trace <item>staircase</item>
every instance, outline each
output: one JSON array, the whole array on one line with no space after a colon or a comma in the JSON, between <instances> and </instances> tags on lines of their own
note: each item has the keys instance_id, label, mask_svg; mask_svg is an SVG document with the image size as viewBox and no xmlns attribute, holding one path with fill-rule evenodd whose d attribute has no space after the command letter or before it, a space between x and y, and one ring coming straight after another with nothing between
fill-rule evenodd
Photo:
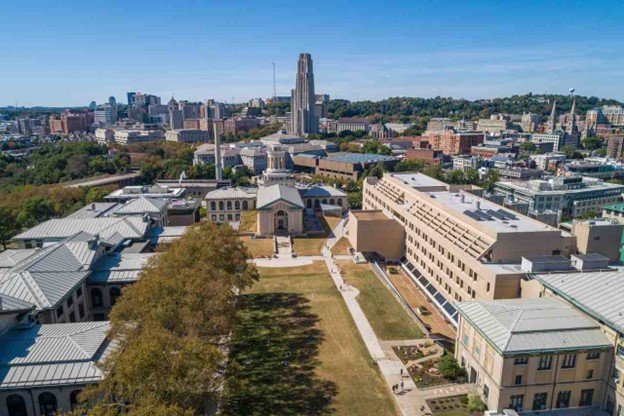
<instances>
[{"instance_id":1,"label":"staircase","mask_svg":"<svg viewBox=\"0 0 624 416\"><path fill-rule=\"evenodd\" d=\"M289 236L275 236L276 243L277 249L277 258L292 258L292 249L291 240Z\"/></svg>"}]
</instances>

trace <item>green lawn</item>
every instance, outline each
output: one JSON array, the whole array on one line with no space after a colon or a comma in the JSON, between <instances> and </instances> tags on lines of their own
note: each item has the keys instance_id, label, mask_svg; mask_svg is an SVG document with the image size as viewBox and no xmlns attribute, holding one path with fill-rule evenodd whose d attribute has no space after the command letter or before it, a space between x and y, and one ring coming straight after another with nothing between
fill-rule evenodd
<instances>
[{"instance_id":1,"label":"green lawn","mask_svg":"<svg viewBox=\"0 0 624 416\"><path fill-rule=\"evenodd\" d=\"M348 249L352 246L351 245L349 241L346 237L341 237L332 248L331 250L332 254L337 255L348 255L349 253Z\"/></svg>"},{"instance_id":2,"label":"green lawn","mask_svg":"<svg viewBox=\"0 0 624 416\"><path fill-rule=\"evenodd\" d=\"M356 287L360 292L356 299L364 312L377 336L383 340L395 340L423 338L423 333L390 291L377 277L368 264L356 264L350 260L336 261L339 268L344 272L342 276L348 284Z\"/></svg>"},{"instance_id":3,"label":"green lawn","mask_svg":"<svg viewBox=\"0 0 624 416\"><path fill-rule=\"evenodd\" d=\"M297 256L317 256L321 255L321 249L324 244L326 240L326 237L315 237L293 238L293 249Z\"/></svg>"},{"instance_id":4,"label":"green lawn","mask_svg":"<svg viewBox=\"0 0 624 416\"><path fill-rule=\"evenodd\" d=\"M259 268L261 278L248 293L242 295L239 311L239 323L235 332L231 356L237 370L235 376L228 378L224 407L224 415L356 415L395 416L399 413L389 392L368 353L341 297L330 278L323 262L316 262L312 265L294 268Z\"/></svg>"},{"instance_id":5,"label":"green lawn","mask_svg":"<svg viewBox=\"0 0 624 416\"><path fill-rule=\"evenodd\" d=\"M252 258L260 258L269 256L273 256L274 243L272 238L262 239L253 239L250 237L240 237L250 252Z\"/></svg>"}]
</instances>

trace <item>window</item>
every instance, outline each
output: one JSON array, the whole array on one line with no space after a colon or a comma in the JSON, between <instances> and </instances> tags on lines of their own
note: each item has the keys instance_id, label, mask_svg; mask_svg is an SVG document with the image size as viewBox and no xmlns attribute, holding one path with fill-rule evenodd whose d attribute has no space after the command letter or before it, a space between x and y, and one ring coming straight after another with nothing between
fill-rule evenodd
<instances>
[{"instance_id":1,"label":"window","mask_svg":"<svg viewBox=\"0 0 624 416\"><path fill-rule=\"evenodd\" d=\"M526 365L528 362L528 357L518 357L514 359L514 365Z\"/></svg>"},{"instance_id":2,"label":"window","mask_svg":"<svg viewBox=\"0 0 624 416\"><path fill-rule=\"evenodd\" d=\"M76 296L77 300L78 298L79 300L83 293L82 291L82 287L78 287L76 291Z\"/></svg>"},{"instance_id":3,"label":"window","mask_svg":"<svg viewBox=\"0 0 624 416\"><path fill-rule=\"evenodd\" d=\"M541 410L545 410L547 401L548 393L544 392L545 393L536 393L534 396L532 410L536 411Z\"/></svg>"},{"instance_id":4,"label":"window","mask_svg":"<svg viewBox=\"0 0 624 416\"><path fill-rule=\"evenodd\" d=\"M233 219L233 218L232 214L227 214L228 221L232 221Z\"/></svg>"},{"instance_id":5,"label":"window","mask_svg":"<svg viewBox=\"0 0 624 416\"><path fill-rule=\"evenodd\" d=\"M70 393L70 402L71 410L73 410L78 406L79 402L78 397L81 392L81 390L75 390Z\"/></svg>"},{"instance_id":6,"label":"window","mask_svg":"<svg viewBox=\"0 0 624 416\"><path fill-rule=\"evenodd\" d=\"M576 358L576 354L565 354L564 357L562 364L562 368L567 369L574 368L575 366Z\"/></svg>"},{"instance_id":7,"label":"window","mask_svg":"<svg viewBox=\"0 0 624 416\"><path fill-rule=\"evenodd\" d=\"M58 307L56 311L56 316L57 318L63 315L64 311L63 307L62 305Z\"/></svg>"},{"instance_id":8,"label":"window","mask_svg":"<svg viewBox=\"0 0 624 416\"><path fill-rule=\"evenodd\" d=\"M517 385L521 385L522 383L522 375L516 375L515 378L514 384Z\"/></svg>"},{"instance_id":9,"label":"window","mask_svg":"<svg viewBox=\"0 0 624 416\"><path fill-rule=\"evenodd\" d=\"M71 295L71 296L67 298L67 306L68 308L72 306L73 304L73 295Z\"/></svg>"},{"instance_id":10,"label":"window","mask_svg":"<svg viewBox=\"0 0 624 416\"><path fill-rule=\"evenodd\" d=\"M463 344L467 346L468 344L468 340L469 338L467 334L463 334Z\"/></svg>"},{"instance_id":11,"label":"window","mask_svg":"<svg viewBox=\"0 0 624 416\"><path fill-rule=\"evenodd\" d=\"M235 220L238 221L239 221L241 216L239 215L241 214L236 214L235 216Z\"/></svg>"},{"instance_id":12,"label":"window","mask_svg":"<svg viewBox=\"0 0 624 416\"><path fill-rule=\"evenodd\" d=\"M79 316L82 320L84 318L85 314L84 304L82 303L81 302L78 306Z\"/></svg>"},{"instance_id":13,"label":"window","mask_svg":"<svg viewBox=\"0 0 624 416\"><path fill-rule=\"evenodd\" d=\"M585 358L588 360L595 360L600 358L600 351L591 351L587 353L587 357Z\"/></svg>"},{"instance_id":14,"label":"window","mask_svg":"<svg viewBox=\"0 0 624 416\"><path fill-rule=\"evenodd\" d=\"M552 356L548 355L544 356L540 356L538 366L538 370L547 370L551 369L552 361Z\"/></svg>"},{"instance_id":15,"label":"window","mask_svg":"<svg viewBox=\"0 0 624 416\"><path fill-rule=\"evenodd\" d=\"M592 405L594 389L587 389L581 391L581 395L579 403L579 406L588 406Z\"/></svg>"},{"instance_id":16,"label":"window","mask_svg":"<svg viewBox=\"0 0 624 416\"><path fill-rule=\"evenodd\" d=\"M219 210L222 210L220 211L224 210L224 203L223 201L219 201Z\"/></svg>"},{"instance_id":17,"label":"window","mask_svg":"<svg viewBox=\"0 0 624 416\"><path fill-rule=\"evenodd\" d=\"M25 401L22 396L15 394L10 394L6 399L6 404L8 412L8 416L28 416Z\"/></svg>"},{"instance_id":18,"label":"window","mask_svg":"<svg viewBox=\"0 0 624 416\"><path fill-rule=\"evenodd\" d=\"M57 407L57 399L53 394L48 392L43 392L45 393L40 394L38 398L39 405L40 409L41 416L52 416L56 413Z\"/></svg>"},{"instance_id":19,"label":"window","mask_svg":"<svg viewBox=\"0 0 624 416\"><path fill-rule=\"evenodd\" d=\"M217 216L216 214L212 214L211 217L212 221L215 222L217 221Z\"/></svg>"},{"instance_id":20,"label":"window","mask_svg":"<svg viewBox=\"0 0 624 416\"><path fill-rule=\"evenodd\" d=\"M117 287L112 287L109 289L110 305L111 307L114 306L117 300L121 294L121 290Z\"/></svg>"},{"instance_id":21,"label":"window","mask_svg":"<svg viewBox=\"0 0 624 416\"><path fill-rule=\"evenodd\" d=\"M249 206L248 201L244 200L242 204L243 210L248 210L249 208Z\"/></svg>"},{"instance_id":22,"label":"window","mask_svg":"<svg viewBox=\"0 0 624 416\"><path fill-rule=\"evenodd\" d=\"M212 211L216 211L216 203L215 201L211 201L210 206Z\"/></svg>"},{"instance_id":23,"label":"window","mask_svg":"<svg viewBox=\"0 0 624 416\"><path fill-rule=\"evenodd\" d=\"M220 214L219 216L219 220L222 221L224 221L225 217L224 214Z\"/></svg>"},{"instance_id":24,"label":"window","mask_svg":"<svg viewBox=\"0 0 624 416\"><path fill-rule=\"evenodd\" d=\"M91 291L91 301L93 306L95 307L99 307L103 306L103 299L101 290L98 288L93 288Z\"/></svg>"},{"instance_id":25,"label":"window","mask_svg":"<svg viewBox=\"0 0 624 416\"><path fill-rule=\"evenodd\" d=\"M592 379L594 374L594 370L593 369L589 369L591 370L588 370L586 375L586 379Z\"/></svg>"},{"instance_id":26,"label":"window","mask_svg":"<svg viewBox=\"0 0 624 416\"><path fill-rule=\"evenodd\" d=\"M231 201L227 201L226 206L227 206L227 210L232 210L232 203Z\"/></svg>"},{"instance_id":27,"label":"window","mask_svg":"<svg viewBox=\"0 0 624 416\"><path fill-rule=\"evenodd\" d=\"M509 408L513 409L518 412L523 410L523 395L514 395L510 396L510 401Z\"/></svg>"},{"instance_id":28,"label":"window","mask_svg":"<svg viewBox=\"0 0 624 416\"><path fill-rule=\"evenodd\" d=\"M569 406L571 391L560 391L558 394L557 399L556 408L568 408Z\"/></svg>"},{"instance_id":29,"label":"window","mask_svg":"<svg viewBox=\"0 0 624 416\"><path fill-rule=\"evenodd\" d=\"M69 322L76 322L75 313L72 311L69 315Z\"/></svg>"},{"instance_id":30,"label":"window","mask_svg":"<svg viewBox=\"0 0 624 416\"><path fill-rule=\"evenodd\" d=\"M489 387L485 384L484 383L483 390L483 395L485 399L487 399L489 395Z\"/></svg>"},{"instance_id":31,"label":"window","mask_svg":"<svg viewBox=\"0 0 624 416\"><path fill-rule=\"evenodd\" d=\"M236 210L240 210L240 201L235 201L235 208Z\"/></svg>"}]
</instances>

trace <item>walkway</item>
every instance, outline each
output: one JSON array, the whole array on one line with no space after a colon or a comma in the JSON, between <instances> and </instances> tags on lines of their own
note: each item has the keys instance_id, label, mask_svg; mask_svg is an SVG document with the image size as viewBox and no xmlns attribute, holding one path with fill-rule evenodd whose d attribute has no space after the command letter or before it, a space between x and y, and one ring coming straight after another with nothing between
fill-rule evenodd
<instances>
[{"instance_id":1,"label":"walkway","mask_svg":"<svg viewBox=\"0 0 624 416\"><path fill-rule=\"evenodd\" d=\"M418 392L413 381L407 374L407 370L397 358L385 353L376 335L356 299L359 292L356 288L345 284L331 254L331 249L343 235L343 227L345 220L339 222L330 235L322 249L322 254L335 284L341 293L366 346L371 356L376 362L390 390L393 385L404 383L404 394L393 394L397 404L403 416L421 416L420 406L425 404L424 400ZM406 376L401 376L401 369Z\"/></svg>"},{"instance_id":2,"label":"walkway","mask_svg":"<svg viewBox=\"0 0 624 416\"><path fill-rule=\"evenodd\" d=\"M292 249L291 238L288 236L275 236L277 247L277 257L283 259L288 259L292 258Z\"/></svg>"}]
</instances>

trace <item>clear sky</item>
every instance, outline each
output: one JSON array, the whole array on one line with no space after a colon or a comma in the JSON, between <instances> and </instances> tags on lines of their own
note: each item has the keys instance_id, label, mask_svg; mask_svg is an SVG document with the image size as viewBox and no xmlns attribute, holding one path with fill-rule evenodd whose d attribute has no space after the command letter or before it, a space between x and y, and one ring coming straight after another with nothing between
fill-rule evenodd
<instances>
[{"instance_id":1,"label":"clear sky","mask_svg":"<svg viewBox=\"0 0 624 416\"><path fill-rule=\"evenodd\" d=\"M350 100L377 99L393 96L449 96L476 99L527 93L565 93L573 86L579 94L624 100L624 0L523 0L450 0L270 1L112 0L100 1L55 0L5 1L0 3L0 104L67 106L106 101L110 95L125 103L127 90L154 93L168 100L173 92L177 99L202 100L209 97L228 102L272 96L272 62L276 63L278 95L288 95L293 86L297 55L301 52L311 52L314 62L316 92Z\"/></svg>"}]
</instances>

